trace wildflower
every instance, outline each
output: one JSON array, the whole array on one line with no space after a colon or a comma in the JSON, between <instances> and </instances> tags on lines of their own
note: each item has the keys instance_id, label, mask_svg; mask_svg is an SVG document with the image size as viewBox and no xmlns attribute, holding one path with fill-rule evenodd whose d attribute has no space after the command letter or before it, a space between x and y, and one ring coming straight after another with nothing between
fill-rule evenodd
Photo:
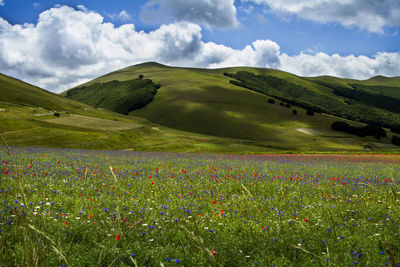
<instances>
[{"instance_id":1,"label":"wildflower","mask_svg":"<svg viewBox=\"0 0 400 267\"><path fill-rule=\"evenodd\" d=\"M306 223L310 223L309 222L307 218L304 218L304 220Z\"/></svg>"},{"instance_id":2,"label":"wildflower","mask_svg":"<svg viewBox=\"0 0 400 267\"><path fill-rule=\"evenodd\" d=\"M213 248L211 254L213 255L217 254L217 253Z\"/></svg>"},{"instance_id":3,"label":"wildflower","mask_svg":"<svg viewBox=\"0 0 400 267\"><path fill-rule=\"evenodd\" d=\"M114 239L119 240L121 235L119 233L118 236Z\"/></svg>"}]
</instances>

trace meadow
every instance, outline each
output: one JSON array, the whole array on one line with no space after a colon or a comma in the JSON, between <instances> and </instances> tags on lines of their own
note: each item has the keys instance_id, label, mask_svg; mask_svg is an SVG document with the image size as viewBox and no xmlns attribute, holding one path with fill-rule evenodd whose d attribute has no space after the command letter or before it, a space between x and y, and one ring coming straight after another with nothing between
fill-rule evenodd
<instances>
[{"instance_id":1,"label":"meadow","mask_svg":"<svg viewBox=\"0 0 400 267\"><path fill-rule=\"evenodd\" d=\"M12 148L0 150L0 266L202 266L206 265L217 266L396 266L400 261L400 166L400 156L385 155L241 155L105 151L39 148Z\"/></svg>"}]
</instances>

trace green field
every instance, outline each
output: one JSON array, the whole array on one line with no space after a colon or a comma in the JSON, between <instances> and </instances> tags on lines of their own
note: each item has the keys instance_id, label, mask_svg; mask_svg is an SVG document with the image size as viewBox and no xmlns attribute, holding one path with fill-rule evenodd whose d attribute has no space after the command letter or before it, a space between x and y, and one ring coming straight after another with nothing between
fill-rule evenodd
<instances>
[{"instance_id":1,"label":"green field","mask_svg":"<svg viewBox=\"0 0 400 267\"><path fill-rule=\"evenodd\" d=\"M216 152L231 153L275 153L280 151L316 153L325 152L364 153L365 147L372 148L375 153L397 153L399 148L391 144L393 133L386 128L387 136L378 140L372 136L360 137L342 132L332 131L331 126L334 121L343 121L353 126L363 127L363 124L326 114L306 115L306 110L298 106L285 107L281 100L268 96L231 84L232 78L224 76L224 72L233 73L240 71L250 71L254 74L272 76L289 84L304 87L307 91L319 96L344 101L343 98L332 93L332 89L321 85L319 81L336 85L351 84L357 81L331 77L303 78L285 72L269 69L244 68L210 69L176 68L153 63L144 63L111 73L58 95L46 91L18 80L2 75L0 86L0 134L11 146L26 146L101 149L116 149L142 151ZM370 80L357 82L364 86L362 90L371 90L370 86L380 86L380 94L393 97L396 91L387 90L388 86L398 86L398 79L394 78L377 77ZM125 114L138 104L145 106ZM68 94L86 104L67 98ZM147 100L141 103L142 94ZM273 98L276 104L268 103ZM161 85L154 96L154 90Z\"/></svg>"},{"instance_id":2,"label":"green field","mask_svg":"<svg viewBox=\"0 0 400 267\"><path fill-rule=\"evenodd\" d=\"M329 128L334 121L347 121L324 113L313 116L307 116L305 109L295 106L288 108L280 105L281 100L275 99L275 104L267 103L271 97L228 83L232 78L224 76L224 72L233 73L245 70L260 75L269 75L302 87L324 98L332 98L343 102L342 98L332 93L332 89L322 86L315 82L285 72L269 69L243 68L234 68L210 70L206 69L182 68L169 67L155 63L145 63L107 74L86 84L103 83L115 80L125 81L141 74L157 83L162 84L153 101L143 108L134 111L129 114L141 117L158 124L180 130L208 135L245 140L260 143L265 147L272 149L295 151L353 151L362 150L364 144L369 143L377 150L393 150L397 148L389 143L393 134L387 129L388 136L379 141L374 138L359 138L349 134L336 132ZM349 122L353 125L363 125L359 123ZM295 108L297 115L292 115ZM335 78L341 82L346 82L341 79ZM398 85L396 79L394 83Z\"/></svg>"},{"instance_id":3,"label":"green field","mask_svg":"<svg viewBox=\"0 0 400 267\"><path fill-rule=\"evenodd\" d=\"M400 156L342 155L282 155L236 156L232 155L74 150L68 149L12 148L1 147L0 156L0 266L167 266L171 265L194 266L380 266L400 264L399 224L400 220L400 163Z\"/></svg>"}]
</instances>

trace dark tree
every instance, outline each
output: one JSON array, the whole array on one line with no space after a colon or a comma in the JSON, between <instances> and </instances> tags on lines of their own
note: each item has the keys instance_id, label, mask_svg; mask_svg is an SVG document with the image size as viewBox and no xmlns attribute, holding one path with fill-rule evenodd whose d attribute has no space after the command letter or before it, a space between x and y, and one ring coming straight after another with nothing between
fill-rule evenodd
<instances>
[{"instance_id":1,"label":"dark tree","mask_svg":"<svg viewBox=\"0 0 400 267\"><path fill-rule=\"evenodd\" d=\"M144 77L144 75L143 74L139 74L138 77L139 79L143 79Z\"/></svg>"},{"instance_id":2,"label":"dark tree","mask_svg":"<svg viewBox=\"0 0 400 267\"><path fill-rule=\"evenodd\" d=\"M269 98L268 103L274 104L275 102L275 100L274 99L270 99Z\"/></svg>"},{"instance_id":3,"label":"dark tree","mask_svg":"<svg viewBox=\"0 0 400 267\"><path fill-rule=\"evenodd\" d=\"M313 116L314 115L314 111L310 110L307 110L306 114L310 116Z\"/></svg>"},{"instance_id":4,"label":"dark tree","mask_svg":"<svg viewBox=\"0 0 400 267\"><path fill-rule=\"evenodd\" d=\"M297 113L297 110L292 110L292 113L293 115L297 115L298 111Z\"/></svg>"},{"instance_id":5,"label":"dark tree","mask_svg":"<svg viewBox=\"0 0 400 267\"><path fill-rule=\"evenodd\" d=\"M400 146L400 137L397 136L393 136L391 141L392 143L393 144L399 146Z\"/></svg>"}]
</instances>

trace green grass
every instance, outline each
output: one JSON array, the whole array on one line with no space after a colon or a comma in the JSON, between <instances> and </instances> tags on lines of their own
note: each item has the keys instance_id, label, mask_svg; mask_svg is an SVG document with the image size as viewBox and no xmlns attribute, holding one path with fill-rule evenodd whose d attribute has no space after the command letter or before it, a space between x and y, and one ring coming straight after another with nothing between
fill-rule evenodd
<instances>
[{"instance_id":1,"label":"green grass","mask_svg":"<svg viewBox=\"0 0 400 267\"><path fill-rule=\"evenodd\" d=\"M85 103L94 107L98 107L105 108L112 111L124 114L127 114L136 109L144 107L150 102L151 102L159 87L159 85L154 84L151 80L138 78L133 80L123 81L112 81L104 83L97 83L85 86L74 88L65 93L66 97Z\"/></svg>"},{"instance_id":2,"label":"green grass","mask_svg":"<svg viewBox=\"0 0 400 267\"><path fill-rule=\"evenodd\" d=\"M397 147L390 144L392 134L388 131L388 136L379 141L371 137L362 138L330 130L331 123L340 119L324 114L308 117L305 110L297 107L287 108L279 105L279 100L274 104L268 104L269 97L229 84L229 77L222 76L224 72L234 73L241 70L250 70L255 73L265 75L273 75L323 94L334 95L328 88L318 87L315 83L288 73L270 69L238 68L220 69L216 70L168 67L155 63L145 63L105 75L83 86L91 86L96 83L106 83L114 80L127 81L144 73L144 79L151 79L161 86L153 101L143 108L132 112L128 116L100 108L96 108L49 92L6 76L1 76L5 82L0 84L0 136L5 137L12 146L38 146L101 149L120 149L146 151L172 151L242 153L262 153L282 151L295 152L335 152L358 153L363 152L363 144L370 144L376 153L397 153ZM298 110L298 115L291 114L293 109ZM349 122L353 126L361 126L361 124ZM62 116L54 117L55 111Z\"/></svg>"},{"instance_id":3,"label":"green grass","mask_svg":"<svg viewBox=\"0 0 400 267\"><path fill-rule=\"evenodd\" d=\"M394 129L400 128L400 115L399 111L400 99L400 83L398 87L378 86L368 86L361 84L352 83L345 86L341 84L329 82L329 83L318 80L316 84L321 88L329 88L335 96L331 96L313 91L304 86L290 82L284 79L269 75L256 75L247 71L240 71L236 73L225 73L225 75L232 78L231 83L266 95L273 96L285 102L312 110L322 112L336 116L350 119L356 121L375 124Z\"/></svg>"},{"instance_id":4,"label":"green grass","mask_svg":"<svg viewBox=\"0 0 400 267\"><path fill-rule=\"evenodd\" d=\"M11 103L25 106L40 107L49 110L81 110L89 107L82 103L65 98L42 89L24 82L2 74L0 74L0 102Z\"/></svg>"},{"instance_id":5,"label":"green grass","mask_svg":"<svg viewBox=\"0 0 400 267\"><path fill-rule=\"evenodd\" d=\"M94 266L156 266L160 265L207 266L328 266L384 266L400 260L399 227L400 218L399 199L400 156L283 155L241 156L207 154L151 153L20 148L12 148L8 155L6 147L0 151L0 195L0 266Z\"/></svg>"},{"instance_id":6,"label":"green grass","mask_svg":"<svg viewBox=\"0 0 400 267\"><path fill-rule=\"evenodd\" d=\"M334 121L343 120L324 114L319 114L315 116L307 116L304 109L296 107L290 109L279 106L279 99L275 105L268 104L269 97L228 83L231 78L223 76L224 72L234 73L241 70L250 71L260 75L270 75L284 79L293 84L304 87L313 92L320 95L334 98L341 102L344 98L334 95L331 89L308 80L285 72L270 69L238 68L219 69L215 70L188 68L177 68L165 66L155 63L145 63L116 71L89 82L86 86L95 83L116 80L124 81L141 74L162 85L152 102L144 108L131 112L130 115L145 118L150 121L171 128L213 136L246 140L250 142L260 142L271 148L298 151L356 150L362 148L363 143L375 143L382 144L381 148L395 149L390 143L391 134L380 141L369 138L360 138L335 132L329 128ZM299 128L307 128L318 134L314 136L298 131ZM292 109L298 110L298 115L292 115Z\"/></svg>"}]
</instances>

